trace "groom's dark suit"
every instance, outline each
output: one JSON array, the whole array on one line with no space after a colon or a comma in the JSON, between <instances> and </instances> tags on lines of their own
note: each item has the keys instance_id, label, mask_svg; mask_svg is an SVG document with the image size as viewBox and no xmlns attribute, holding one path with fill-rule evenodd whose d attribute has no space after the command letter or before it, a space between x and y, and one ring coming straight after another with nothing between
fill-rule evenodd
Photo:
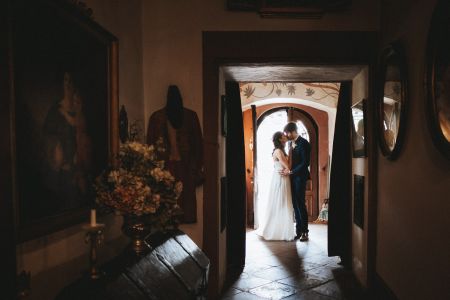
<instances>
[{"instance_id":1,"label":"groom's dark suit","mask_svg":"<svg viewBox=\"0 0 450 300\"><path fill-rule=\"evenodd\" d=\"M311 147L308 141L300 136L295 141L295 146L292 150L291 158L292 157L291 173L290 177L291 181L292 199L296 223L296 229L297 235L308 232L308 216L306 208L305 199L306 182L310 177L309 169L308 169L310 162L310 155Z\"/></svg>"}]
</instances>

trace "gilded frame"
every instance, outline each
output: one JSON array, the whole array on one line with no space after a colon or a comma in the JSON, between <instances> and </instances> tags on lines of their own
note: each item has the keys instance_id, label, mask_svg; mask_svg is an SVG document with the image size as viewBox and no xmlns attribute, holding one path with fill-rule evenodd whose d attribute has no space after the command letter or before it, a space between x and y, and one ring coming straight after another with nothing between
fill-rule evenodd
<instances>
[{"instance_id":1,"label":"gilded frame","mask_svg":"<svg viewBox=\"0 0 450 300\"><path fill-rule=\"evenodd\" d=\"M88 220L88 212L95 202L95 193L91 184L94 179L108 164L112 164L117 154L119 142L118 127L118 39L92 20L89 15L67 2L38 0L33 2L20 0L11 5L11 37L9 45L13 54L10 60L12 78L11 89L13 94L10 113L13 126L11 130L12 149L11 162L13 173L13 197L16 233L16 239L18 243L51 233ZM66 199L74 199L70 203Z\"/></svg>"}]
</instances>

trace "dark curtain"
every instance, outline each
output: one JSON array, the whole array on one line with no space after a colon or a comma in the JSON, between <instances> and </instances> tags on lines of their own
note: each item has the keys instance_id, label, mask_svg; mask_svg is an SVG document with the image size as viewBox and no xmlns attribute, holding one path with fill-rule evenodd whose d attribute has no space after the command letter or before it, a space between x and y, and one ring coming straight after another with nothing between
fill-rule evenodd
<instances>
[{"instance_id":1,"label":"dark curtain","mask_svg":"<svg viewBox=\"0 0 450 300\"><path fill-rule=\"evenodd\" d=\"M341 84L336 117L335 130L333 146L330 180L329 212L328 229L328 256L340 256L344 264L350 264L351 250L351 168L352 164L351 145L351 98L352 82L342 82Z\"/></svg>"}]
</instances>

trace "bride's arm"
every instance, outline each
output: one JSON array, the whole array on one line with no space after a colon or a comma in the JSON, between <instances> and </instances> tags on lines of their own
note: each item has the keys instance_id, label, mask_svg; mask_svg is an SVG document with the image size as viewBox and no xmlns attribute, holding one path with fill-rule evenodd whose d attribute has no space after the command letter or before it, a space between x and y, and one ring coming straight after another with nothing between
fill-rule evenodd
<instances>
[{"instance_id":1,"label":"bride's arm","mask_svg":"<svg viewBox=\"0 0 450 300\"><path fill-rule=\"evenodd\" d=\"M284 168L290 170L290 165L288 159L281 150L277 149L276 152L276 156Z\"/></svg>"}]
</instances>

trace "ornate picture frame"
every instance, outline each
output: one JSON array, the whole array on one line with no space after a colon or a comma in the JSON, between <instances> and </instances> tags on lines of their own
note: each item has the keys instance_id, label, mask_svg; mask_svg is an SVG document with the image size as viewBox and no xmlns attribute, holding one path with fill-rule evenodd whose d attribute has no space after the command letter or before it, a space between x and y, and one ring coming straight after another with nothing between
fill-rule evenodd
<instances>
[{"instance_id":1,"label":"ornate picture frame","mask_svg":"<svg viewBox=\"0 0 450 300\"><path fill-rule=\"evenodd\" d=\"M12 3L11 48L15 50L11 60L13 101L11 110L13 150L11 159L14 177L13 183L17 242L21 242L51 233L87 220L89 208L95 204L95 192L92 186L93 179L116 157L119 142L118 125L118 39L93 21L86 12L65 1L49 1L43 0L31 1L19 0Z\"/></svg>"},{"instance_id":2,"label":"ornate picture frame","mask_svg":"<svg viewBox=\"0 0 450 300\"><path fill-rule=\"evenodd\" d=\"M330 12L343 11L349 8L352 4L352 0L227 0L227 9L233 11L254 11L259 13L261 17L270 18L287 18L310 19L320 19L325 13Z\"/></svg>"},{"instance_id":3,"label":"ornate picture frame","mask_svg":"<svg viewBox=\"0 0 450 300\"><path fill-rule=\"evenodd\" d=\"M433 142L440 152L448 159L450 159L450 63L450 20L448 17L450 13L450 3L447 1L439 1L436 6L432 18L428 36L426 70L426 108L428 125Z\"/></svg>"},{"instance_id":4,"label":"ornate picture frame","mask_svg":"<svg viewBox=\"0 0 450 300\"><path fill-rule=\"evenodd\" d=\"M379 68L377 99L378 133L379 144L382 154L388 159L393 160L397 158L402 148L406 127L408 104L408 88L407 71L404 50L399 42L394 42L385 48L381 54Z\"/></svg>"}]
</instances>

